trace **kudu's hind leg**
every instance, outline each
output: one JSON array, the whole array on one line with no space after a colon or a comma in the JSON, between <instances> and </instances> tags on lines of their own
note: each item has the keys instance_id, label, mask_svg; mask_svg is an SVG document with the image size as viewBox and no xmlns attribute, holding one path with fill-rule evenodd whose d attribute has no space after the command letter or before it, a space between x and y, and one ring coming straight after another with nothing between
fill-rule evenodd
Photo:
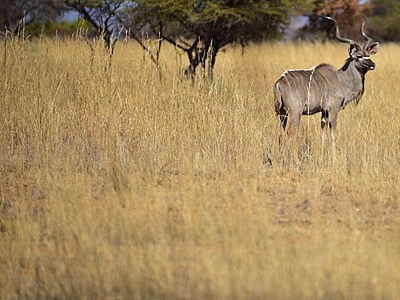
<instances>
[{"instance_id":1,"label":"kudu's hind leg","mask_svg":"<svg viewBox=\"0 0 400 300\"><path fill-rule=\"evenodd\" d=\"M286 148L288 156L289 162L292 166L292 163L296 167L300 165L299 156L298 133L299 123L300 125L301 112L299 112L291 111L288 116L288 122L286 127L287 139L288 142Z\"/></svg>"},{"instance_id":2,"label":"kudu's hind leg","mask_svg":"<svg viewBox=\"0 0 400 300\"><path fill-rule=\"evenodd\" d=\"M278 113L278 117L280 122L281 128L279 138L279 151L281 158L282 164L286 166L289 162L290 164L289 155L289 140L287 131L288 129L288 124L290 128L290 123L288 123L289 115L282 107Z\"/></svg>"},{"instance_id":3,"label":"kudu's hind leg","mask_svg":"<svg viewBox=\"0 0 400 300\"><path fill-rule=\"evenodd\" d=\"M281 123L281 130L279 138L279 146L282 147L283 143L283 139L284 139L286 134L286 130L288 119L288 114L285 110L281 108L280 112L279 110L279 115L278 115L280 123Z\"/></svg>"},{"instance_id":4,"label":"kudu's hind leg","mask_svg":"<svg viewBox=\"0 0 400 300\"><path fill-rule=\"evenodd\" d=\"M286 112L284 115L279 115L279 117L281 124L282 131L285 131L287 125L288 115Z\"/></svg>"}]
</instances>

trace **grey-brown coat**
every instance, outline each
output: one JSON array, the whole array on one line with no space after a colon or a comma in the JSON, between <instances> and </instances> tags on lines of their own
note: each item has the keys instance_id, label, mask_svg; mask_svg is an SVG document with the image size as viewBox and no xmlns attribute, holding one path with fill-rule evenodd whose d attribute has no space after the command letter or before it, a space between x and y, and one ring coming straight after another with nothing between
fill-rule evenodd
<instances>
[{"instance_id":1,"label":"grey-brown coat","mask_svg":"<svg viewBox=\"0 0 400 300\"><path fill-rule=\"evenodd\" d=\"M333 66L326 64L321 64L308 70L286 70L274 85L275 110L280 119L282 129L285 131L292 127L297 127L300 121L301 115L310 115L321 112L322 139L324 144L326 137L326 125L329 125L332 145L335 143L334 132L336 128L338 112L346 106L349 102L354 101L358 103L364 92L364 86L365 74L370 70L374 69L375 65L370 58L370 55L375 54L378 50L379 44L366 35L364 31L365 19L362 24L361 29L361 33L366 42L362 47L352 40L343 38L340 36L338 27L336 21L328 17L323 17L330 20L334 23L336 31L336 38L342 42L349 43L349 56L341 69L337 70Z\"/></svg>"}]
</instances>

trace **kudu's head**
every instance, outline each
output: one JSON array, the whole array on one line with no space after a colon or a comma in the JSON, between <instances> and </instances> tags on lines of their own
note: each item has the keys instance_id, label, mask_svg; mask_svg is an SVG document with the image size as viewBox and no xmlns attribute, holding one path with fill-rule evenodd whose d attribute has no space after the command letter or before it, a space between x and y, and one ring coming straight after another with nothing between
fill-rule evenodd
<instances>
[{"instance_id":1,"label":"kudu's head","mask_svg":"<svg viewBox=\"0 0 400 300\"><path fill-rule=\"evenodd\" d=\"M361 47L358 43L353 40L341 37L337 23L335 19L325 16L320 16L326 19L332 21L335 26L335 38L341 42L349 44L349 55L348 62L354 61L356 68L363 74L367 73L370 70L375 70L375 63L369 57L377 52L379 47L379 43L375 41L367 35L364 31L364 27L366 22L366 17L363 21L360 30L362 36L365 41L364 45Z\"/></svg>"}]
</instances>

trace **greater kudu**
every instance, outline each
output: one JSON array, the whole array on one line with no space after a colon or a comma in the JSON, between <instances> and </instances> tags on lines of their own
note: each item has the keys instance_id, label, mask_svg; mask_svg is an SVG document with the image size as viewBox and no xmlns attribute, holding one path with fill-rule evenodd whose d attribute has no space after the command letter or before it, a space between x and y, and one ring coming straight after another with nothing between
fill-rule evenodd
<instances>
[{"instance_id":1,"label":"greater kudu","mask_svg":"<svg viewBox=\"0 0 400 300\"><path fill-rule=\"evenodd\" d=\"M341 42L349 44L349 56L341 69L337 70L333 66L326 64L321 64L310 69L304 70L287 70L283 74L277 81L274 86L275 108L276 112L279 117L283 131L289 131L291 127L298 127L300 121L301 115L310 115L321 112L322 142L324 145L326 138L326 124L330 127L331 142L334 147L335 141L335 131L337 123L338 112L342 109L350 102L355 100L358 105L364 91L364 83L365 75L369 70L373 70L376 66L369 57L378 51L379 44L369 37L364 31L366 19L362 22L360 30L362 36L366 42L362 47L352 40L340 36L339 29L336 21L329 17L323 16L323 18L332 21L335 26L335 30L336 39Z\"/></svg>"}]
</instances>

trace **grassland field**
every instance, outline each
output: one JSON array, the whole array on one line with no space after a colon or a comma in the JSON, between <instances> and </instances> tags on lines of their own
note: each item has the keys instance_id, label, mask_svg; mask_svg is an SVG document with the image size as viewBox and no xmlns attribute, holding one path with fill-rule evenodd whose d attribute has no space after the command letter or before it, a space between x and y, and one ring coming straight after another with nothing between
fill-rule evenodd
<instances>
[{"instance_id":1,"label":"grassland field","mask_svg":"<svg viewBox=\"0 0 400 300\"><path fill-rule=\"evenodd\" d=\"M118 42L110 67L101 41L86 42L77 38L28 41L17 39L2 40L0 48L0 249L0 299L361 299L400 299L400 92L399 45L383 43L373 59L377 67L366 76L364 97L358 105L349 105L339 114L335 160L329 146L322 149L320 134L320 116L303 117L297 137L298 159L295 164L288 164L279 146L279 123L274 113L272 86L286 68L309 68L323 62L340 68L347 57L347 46L339 43L266 43L247 47L243 55L240 48L230 47L218 54L213 82L205 80L199 75L193 83L181 75L187 63L185 55L165 44L162 48L159 73L148 56L136 43ZM261 163L266 152L272 164Z\"/></svg>"}]
</instances>

